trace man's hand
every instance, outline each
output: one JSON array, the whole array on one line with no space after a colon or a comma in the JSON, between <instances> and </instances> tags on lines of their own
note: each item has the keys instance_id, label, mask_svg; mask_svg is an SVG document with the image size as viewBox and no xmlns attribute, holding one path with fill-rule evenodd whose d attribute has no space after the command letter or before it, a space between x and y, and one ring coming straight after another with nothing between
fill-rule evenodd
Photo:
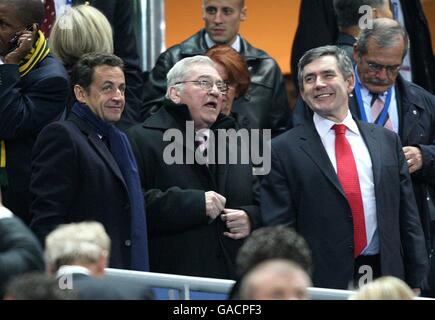
<instances>
[{"instance_id":1,"label":"man's hand","mask_svg":"<svg viewBox=\"0 0 435 320\"><path fill-rule=\"evenodd\" d=\"M403 149L404 154L407 161L409 172L411 174L416 171L422 168L423 164L422 154L420 149L416 147L408 146L403 147Z\"/></svg>"},{"instance_id":2,"label":"man's hand","mask_svg":"<svg viewBox=\"0 0 435 320\"><path fill-rule=\"evenodd\" d=\"M225 208L226 198L219 194L213 191L207 191L205 193L206 215L210 217L212 220L216 219L216 218L221 212Z\"/></svg>"},{"instance_id":3,"label":"man's hand","mask_svg":"<svg viewBox=\"0 0 435 320\"><path fill-rule=\"evenodd\" d=\"M18 64L30 51L34 44L36 40L38 29L38 25L33 23L32 31L26 30L22 30L15 35L19 36L18 41L18 46L12 51L6 55L4 60L6 64Z\"/></svg>"},{"instance_id":4,"label":"man's hand","mask_svg":"<svg viewBox=\"0 0 435 320\"><path fill-rule=\"evenodd\" d=\"M226 222L226 225L229 231L230 232L224 232L224 235L235 240L245 238L250 234L251 230L251 223L248 215L245 211L241 210L233 209L224 209L224 213L221 215L221 219Z\"/></svg>"}]
</instances>

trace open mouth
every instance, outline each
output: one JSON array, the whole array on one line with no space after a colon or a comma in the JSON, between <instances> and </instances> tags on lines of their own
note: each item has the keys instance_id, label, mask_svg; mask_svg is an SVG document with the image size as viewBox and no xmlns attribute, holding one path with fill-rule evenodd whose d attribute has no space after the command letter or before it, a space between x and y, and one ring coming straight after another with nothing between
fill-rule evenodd
<instances>
[{"instance_id":1,"label":"open mouth","mask_svg":"<svg viewBox=\"0 0 435 320\"><path fill-rule=\"evenodd\" d=\"M208 102L208 103L204 105L204 106L208 108L215 109L217 108L217 103L215 102Z\"/></svg>"}]
</instances>

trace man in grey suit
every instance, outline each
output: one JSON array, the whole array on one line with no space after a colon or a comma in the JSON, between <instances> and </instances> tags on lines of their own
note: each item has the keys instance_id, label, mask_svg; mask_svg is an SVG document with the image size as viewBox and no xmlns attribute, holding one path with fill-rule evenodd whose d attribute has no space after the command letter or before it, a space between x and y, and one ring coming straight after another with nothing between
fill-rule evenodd
<instances>
[{"instance_id":1,"label":"man in grey suit","mask_svg":"<svg viewBox=\"0 0 435 320\"><path fill-rule=\"evenodd\" d=\"M360 285L374 278L384 275L392 275L404 280L418 292L427 271L427 257L422 229L419 219L407 165L398 136L385 128L354 120L349 110L348 96L353 90L355 81L352 65L345 52L334 46L325 46L308 51L299 62L298 78L303 99L315 113L312 120L272 140L272 172L263 180L261 192L261 211L266 225L282 224L293 227L306 239L312 251L314 272L313 277L314 286L344 289L354 280L354 285Z\"/></svg>"}]
</instances>

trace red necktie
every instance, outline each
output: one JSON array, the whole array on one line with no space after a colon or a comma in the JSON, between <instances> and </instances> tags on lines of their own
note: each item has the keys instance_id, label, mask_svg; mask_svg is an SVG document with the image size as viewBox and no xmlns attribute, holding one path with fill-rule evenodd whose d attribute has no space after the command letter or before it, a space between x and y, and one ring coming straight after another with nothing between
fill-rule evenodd
<instances>
[{"instance_id":1,"label":"red necktie","mask_svg":"<svg viewBox=\"0 0 435 320\"><path fill-rule=\"evenodd\" d=\"M54 0L45 0L45 11L43 23L42 22L41 29L47 39L50 35L51 29L54 23L56 18L55 5Z\"/></svg>"},{"instance_id":2,"label":"red necktie","mask_svg":"<svg viewBox=\"0 0 435 320\"><path fill-rule=\"evenodd\" d=\"M365 222L363 205L358 173L351 147L345 135L346 130L346 126L341 124L339 125L333 125L335 132L335 149L338 178L344 191L352 212L354 229L354 255L355 257L359 256L367 244Z\"/></svg>"}]
</instances>

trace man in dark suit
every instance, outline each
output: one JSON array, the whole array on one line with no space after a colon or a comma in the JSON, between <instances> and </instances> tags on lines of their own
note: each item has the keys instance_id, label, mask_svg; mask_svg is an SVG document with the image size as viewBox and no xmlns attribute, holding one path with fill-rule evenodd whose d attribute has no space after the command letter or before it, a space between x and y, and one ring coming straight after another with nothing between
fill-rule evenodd
<instances>
[{"instance_id":1,"label":"man in dark suit","mask_svg":"<svg viewBox=\"0 0 435 320\"><path fill-rule=\"evenodd\" d=\"M45 253L48 273L55 275L59 280L60 289L70 289L78 292L78 297L85 300L89 300L102 299L106 300L145 299L149 299L153 297L152 292L145 286L133 282L129 283L113 279L109 279L105 277L105 269L108 263L108 258L110 254L110 239L101 223L93 221L74 223L59 226L46 237Z\"/></svg>"},{"instance_id":2,"label":"man in dark suit","mask_svg":"<svg viewBox=\"0 0 435 320\"><path fill-rule=\"evenodd\" d=\"M314 113L313 119L276 138L272 143L272 171L263 181L261 192L261 208L263 220L266 225L284 224L295 228L307 241L312 251L313 261L313 286L346 289L353 278L356 286L382 275L392 275L405 280L413 288L420 289L427 270L427 257L423 234L413 193L407 165L398 136L394 133L384 128L354 120L348 108L348 95L352 92L354 85L353 67L345 52L333 45L309 50L300 61L298 75L302 97Z\"/></svg>"},{"instance_id":3,"label":"man in dark suit","mask_svg":"<svg viewBox=\"0 0 435 320\"><path fill-rule=\"evenodd\" d=\"M6 27L0 29L0 148L0 185L5 205L26 223L30 223L29 205L31 201L29 192L31 152L35 140L40 130L63 112L69 93L69 83L68 76L64 68L49 52L48 46L43 33L37 29L43 18L43 3L39 0L24 0L10 1L0 0L0 15L2 23Z\"/></svg>"},{"instance_id":4,"label":"man in dark suit","mask_svg":"<svg viewBox=\"0 0 435 320\"><path fill-rule=\"evenodd\" d=\"M113 125L120 119L125 103L125 80L122 68L123 64L121 59L111 54L101 53L90 53L83 56L76 64L72 73L76 101L66 121L58 121L44 128L37 140L33 151L32 166L31 191L34 197L31 208L33 217L31 227L41 240L59 224L78 221L93 220L101 222L105 227L112 240L110 263L111 267L148 271L148 263L146 225L143 198L135 160L126 136Z\"/></svg>"},{"instance_id":5,"label":"man in dark suit","mask_svg":"<svg viewBox=\"0 0 435 320\"><path fill-rule=\"evenodd\" d=\"M220 113L223 96L228 88L219 75L211 59L204 56L194 56L178 61L167 75L168 82L167 99L164 105L141 125L136 126L127 131L138 164L139 172L146 199L150 237L150 270L156 272L222 278L235 278L234 266L236 254L242 242L259 223L259 214L257 190L251 164L241 162L237 154L241 149L239 138L230 149L226 139L219 143L217 135L219 128L221 133L235 127L234 120ZM230 164L229 160L234 154L239 160ZM174 133L175 141L170 137Z\"/></svg>"},{"instance_id":6,"label":"man in dark suit","mask_svg":"<svg viewBox=\"0 0 435 320\"><path fill-rule=\"evenodd\" d=\"M2 199L0 193L0 300L3 295L4 287L12 278L24 273L32 271L39 271L41 272L45 270L45 264L42 249L37 239L28 227L24 225L22 221L13 215L9 209L3 206Z\"/></svg>"},{"instance_id":7,"label":"man in dark suit","mask_svg":"<svg viewBox=\"0 0 435 320\"><path fill-rule=\"evenodd\" d=\"M418 86L405 80L399 75L398 70L406 53L408 40L404 31L397 22L389 19L375 19L371 29L366 29L361 32L354 54L356 64L357 76L356 86L352 96L349 100L349 108L354 117L367 122L373 122L378 119L373 117L371 108L373 96L377 94L385 106L384 122L377 121L377 125L385 125L390 122L393 130L399 135L408 164L416 200L425 237L427 250L429 255L433 247L434 219L435 209L433 205L435 170L433 166L433 160L435 156L435 96ZM312 111L305 105L300 104L296 106L293 116L294 126L312 119ZM382 112L378 118L382 118Z\"/></svg>"},{"instance_id":8,"label":"man in dark suit","mask_svg":"<svg viewBox=\"0 0 435 320\"><path fill-rule=\"evenodd\" d=\"M186 57L204 54L210 48L217 44L226 44L231 46L246 60L251 76L251 83L247 93L234 102L232 110L238 114L239 125L244 128L271 129L273 135L279 134L285 130L286 123L289 112L289 104L281 71L274 59L265 52L252 46L243 37L238 34L241 22L245 21L247 10L244 0L202 0L203 19L206 27L181 43L170 48L160 55L154 67L149 74L149 80L145 83L144 112L154 106L159 107L163 100L167 88L166 75L175 63Z\"/></svg>"}]
</instances>

